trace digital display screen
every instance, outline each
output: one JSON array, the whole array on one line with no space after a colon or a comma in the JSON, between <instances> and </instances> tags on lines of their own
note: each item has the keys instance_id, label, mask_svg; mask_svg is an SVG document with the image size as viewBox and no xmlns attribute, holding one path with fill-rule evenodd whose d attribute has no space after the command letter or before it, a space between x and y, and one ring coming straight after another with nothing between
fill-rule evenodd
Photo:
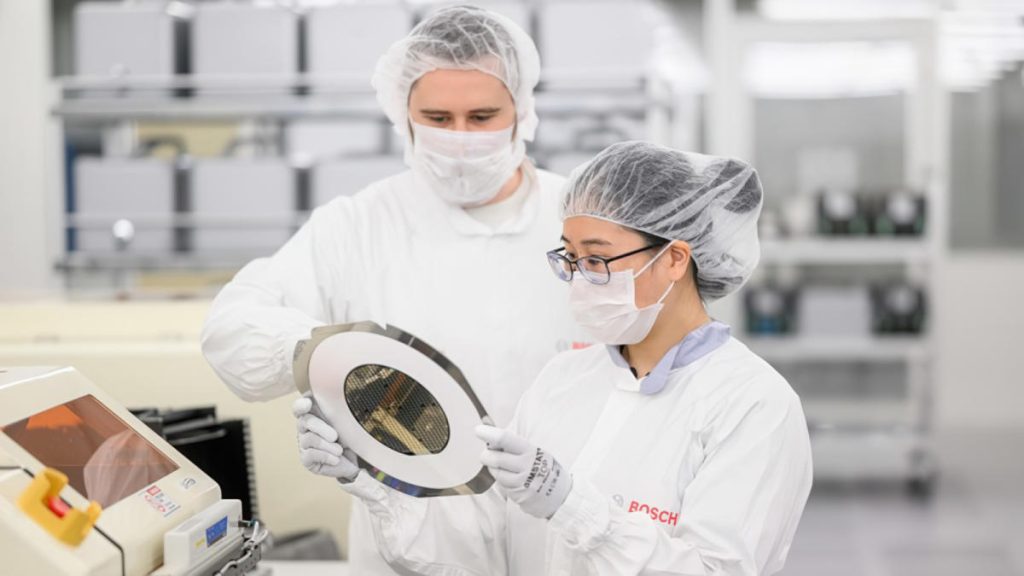
<instances>
[{"instance_id":1,"label":"digital display screen","mask_svg":"<svg viewBox=\"0 0 1024 576\"><path fill-rule=\"evenodd\" d=\"M68 477L70 485L82 495L106 508L129 496L178 469L178 465L166 456L90 394L1 427L0 430L46 466L59 470Z\"/></svg>"},{"instance_id":2,"label":"digital display screen","mask_svg":"<svg viewBox=\"0 0 1024 576\"><path fill-rule=\"evenodd\" d=\"M208 548L225 537L227 532L228 522L228 518L225 517L206 529L206 544Z\"/></svg>"}]
</instances>

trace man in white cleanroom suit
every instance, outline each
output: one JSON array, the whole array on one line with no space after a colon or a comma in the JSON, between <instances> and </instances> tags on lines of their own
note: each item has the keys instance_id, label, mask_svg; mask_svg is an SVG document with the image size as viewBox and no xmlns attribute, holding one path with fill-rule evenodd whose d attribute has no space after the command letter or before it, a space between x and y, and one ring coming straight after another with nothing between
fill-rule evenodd
<instances>
[{"instance_id":1,"label":"man in white cleanroom suit","mask_svg":"<svg viewBox=\"0 0 1024 576\"><path fill-rule=\"evenodd\" d=\"M460 367L496 424L507 424L523 391L557 350L573 347L574 326L563 305L567 288L550 282L550 271L541 255L557 242L560 229L557 205L564 179L534 167L525 156L525 143L534 137L537 125L533 92L540 74L539 56L531 39L511 21L483 9L463 7L437 10L381 56L372 81L379 103L405 141L405 160L411 169L371 185L353 197L341 197L314 211L309 221L275 255L248 263L215 299L202 334L202 351L217 373L237 395L248 400L265 400L294 392L292 362L295 345L316 326L367 320L394 325L426 340ZM350 559L357 574L390 572L376 551L365 508L355 503L350 533Z\"/></svg>"},{"instance_id":2,"label":"man in white cleanroom suit","mask_svg":"<svg viewBox=\"0 0 1024 576\"><path fill-rule=\"evenodd\" d=\"M521 576L546 574L769 575L782 569L812 484L809 436L800 401L784 378L707 315L704 304L734 291L748 279L759 259L756 221L762 205L762 189L753 168L737 160L680 152L638 141L613 145L571 175L563 206L562 248L547 253L555 276L572 287L566 306L598 345L554 357L522 399L509 427L478 426L477 435L488 444L480 458L497 480L472 515L466 515L459 497L418 499L390 489L356 468L335 431L310 412L312 400L304 397L294 402L306 461L330 460L334 467L328 472L311 465L310 470L339 477L342 487L367 503L380 552L395 565L421 574L510 574Z\"/></svg>"}]
</instances>

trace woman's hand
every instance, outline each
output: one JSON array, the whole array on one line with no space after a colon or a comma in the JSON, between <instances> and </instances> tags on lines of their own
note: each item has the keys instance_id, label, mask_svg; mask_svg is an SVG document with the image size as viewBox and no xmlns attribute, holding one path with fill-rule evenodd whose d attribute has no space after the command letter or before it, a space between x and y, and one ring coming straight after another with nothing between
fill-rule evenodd
<instances>
[{"instance_id":1,"label":"woman's hand","mask_svg":"<svg viewBox=\"0 0 1024 576\"><path fill-rule=\"evenodd\" d=\"M507 497L518 504L523 511L538 518L550 519L566 499L572 487L572 475L559 464L550 453L532 445L525 439L507 430L481 424L475 429L477 437L487 443L487 448L481 456L481 461L488 468Z\"/></svg>"}]
</instances>

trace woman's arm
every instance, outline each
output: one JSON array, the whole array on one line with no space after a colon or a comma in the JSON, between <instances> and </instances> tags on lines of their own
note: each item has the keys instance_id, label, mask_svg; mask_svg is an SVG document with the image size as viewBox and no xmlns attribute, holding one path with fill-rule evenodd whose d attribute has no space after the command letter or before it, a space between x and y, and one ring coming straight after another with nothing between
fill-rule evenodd
<instances>
[{"instance_id":1,"label":"woman's arm","mask_svg":"<svg viewBox=\"0 0 1024 576\"><path fill-rule=\"evenodd\" d=\"M811 462L808 432L799 400L787 387L786 394L757 401L744 410L734 410L714 424L705 447L705 459L691 483L686 487L677 528L669 535L645 514L629 513L584 480L575 480L572 492L550 522L565 551L591 567L593 573L615 575L655 573L689 575L721 574L750 576L775 573L783 565L811 486Z\"/></svg>"}]
</instances>

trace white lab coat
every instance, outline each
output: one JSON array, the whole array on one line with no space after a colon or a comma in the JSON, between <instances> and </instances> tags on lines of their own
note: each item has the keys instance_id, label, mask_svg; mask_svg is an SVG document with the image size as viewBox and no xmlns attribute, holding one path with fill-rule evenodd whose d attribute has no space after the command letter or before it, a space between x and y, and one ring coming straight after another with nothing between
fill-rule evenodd
<instances>
[{"instance_id":1,"label":"white lab coat","mask_svg":"<svg viewBox=\"0 0 1024 576\"><path fill-rule=\"evenodd\" d=\"M423 574L509 574L516 575L563 574L756 575L775 573L782 568L811 486L812 475L809 437L800 402L786 380L734 338L697 361L671 371L665 389L651 396L639 393L639 383L626 368L614 365L605 346L560 354L545 369L522 399L511 428L573 470L573 490L550 522L528 516L493 488L477 498L477 515L467 515L466 497L416 499L384 487L363 473L344 488L369 502L375 536L385 558L406 569Z\"/></svg>"},{"instance_id":2,"label":"white lab coat","mask_svg":"<svg viewBox=\"0 0 1024 576\"><path fill-rule=\"evenodd\" d=\"M522 393L556 352L573 346L578 332L566 310L567 287L552 276L544 252L558 246L562 228L557 213L564 179L524 163L530 193L518 217L492 230L460 209L445 204L409 171L378 182L352 197L340 197L314 211L309 221L272 257L255 260L244 267L214 300L202 334L202 350L212 367L237 395L248 400L265 400L295 392L291 363L296 342L308 338L314 326L367 320L393 324L425 340L460 367L495 423L508 424ZM380 559L365 521L365 509L356 505L350 527L350 558L362 574L390 573Z\"/></svg>"}]
</instances>

